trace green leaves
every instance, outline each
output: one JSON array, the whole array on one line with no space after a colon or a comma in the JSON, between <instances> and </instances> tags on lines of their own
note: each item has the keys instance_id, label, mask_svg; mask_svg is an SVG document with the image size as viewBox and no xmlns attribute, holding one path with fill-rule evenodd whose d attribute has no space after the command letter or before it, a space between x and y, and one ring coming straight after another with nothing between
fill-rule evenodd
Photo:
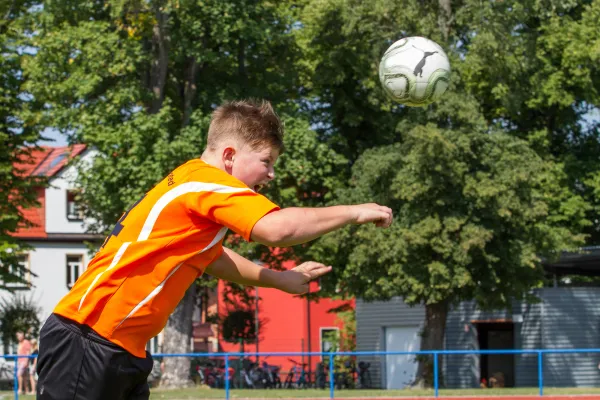
<instances>
[{"instance_id":1,"label":"green leaves","mask_svg":"<svg viewBox=\"0 0 600 400\"><path fill-rule=\"evenodd\" d=\"M348 173L348 188L337 193L336 202L380 202L395 209L396 223L388 230L351 227L324 238L310 253L336 265L330 279L323 279L324 295L338 292L370 299L385 299L399 294L411 303L435 304L475 298L484 307L503 306L511 297L520 298L543 280L539 257L554 257L558 250L597 241L598 231L593 206L597 204L598 122L584 115L598 105L597 33L599 1L573 2L411 2L376 1L364 6L351 1L342 0L331 2L312 1L303 14L304 30L301 36L314 74L309 85L316 106L310 110L322 138L347 157L352 168ZM442 100L424 109L404 107L391 103L378 88L376 66L387 45L403 36L422 35L441 43L450 58L453 72L450 87Z\"/></svg>"},{"instance_id":2,"label":"green leaves","mask_svg":"<svg viewBox=\"0 0 600 400\"><path fill-rule=\"evenodd\" d=\"M3 350L6 355L11 352L9 347L10 343L17 343L16 333L20 331L24 333L27 339L35 338L38 335L41 323L39 315L41 311L32 297L18 294L3 298L0 302L0 337L4 346Z\"/></svg>"},{"instance_id":3,"label":"green leaves","mask_svg":"<svg viewBox=\"0 0 600 400\"><path fill-rule=\"evenodd\" d=\"M474 297L489 306L520 296L541 281L538 257L600 237L595 215L598 209L598 122L586 114L597 109L600 49L598 26L600 1L548 1L458 2L377 0L368 3L352 0L284 2L242 1L147 1L71 2L55 0L27 15L32 25L17 35L35 50L24 56L5 51L3 72L17 70L23 60L23 75L7 72L1 95L13 110L21 107L23 133L35 138L37 127L54 127L94 147L99 154L81 178L82 196L97 231L109 228L122 212L175 166L202 153L211 110L223 100L250 96L270 98L286 123L286 152L280 159L268 195L283 206L317 206L331 203L373 201L392 206L398 218L390 230L352 227L325 237L317 245L294 248L296 258L308 251L318 260L335 260L336 270L324 281L326 295L341 290L346 294L377 298L401 294L414 303ZM442 44L451 60L453 73L450 88L441 101L423 109L400 106L384 96L376 71L382 53L394 40L411 35L426 36ZM238 244L246 256L264 258L267 250L252 244ZM31 101L16 105L18 87L25 89Z\"/></svg>"},{"instance_id":4,"label":"green leaves","mask_svg":"<svg viewBox=\"0 0 600 400\"><path fill-rule=\"evenodd\" d=\"M27 9L36 3L19 0L0 5L0 14L5 17L0 23L0 290L12 290L8 284L13 283L27 284L23 278L29 270L19 263L19 254L29 248L26 244L19 241L12 236L18 228L31 223L24 218L23 209L38 206L37 199L38 191L47 184L42 177L31 176L27 173L29 160L34 149L29 147L39 139L41 129L28 110L39 105L23 87L25 80L23 73L24 49L27 43L23 34L27 31Z\"/></svg>"},{"instance_id":5,"label":"green leaves","mask_svg":"<svg viewBox=\"0 0 600 400\"><path fill-rule=\"evenodd\" d=\"M330 236L321 244L324 248L320 256L330 255L326 260L340 269L337 282L346 292L359 293L367 300L384 299L399 295L410 303L434 304L443 300L454 301L477 298L484 307L506 305L511 298L520 298L543 277L538 258L560 248L569 248L582 242L573 223L585 224L584 213L574 214L574 208L564 204L579 204L582 198L564 193L560 202L555 201L560 177L549 163L545 162L528 147L527 143L504 134L464 133L436 129L432 126L421 126L412 130L403 143L366 151L355 163L350 187L340 192L339 197L354 203L376 200L391 206L395 212L396 218L393 226L386 231L372 227L352 227Z\"/></svg>"}]
</instances>

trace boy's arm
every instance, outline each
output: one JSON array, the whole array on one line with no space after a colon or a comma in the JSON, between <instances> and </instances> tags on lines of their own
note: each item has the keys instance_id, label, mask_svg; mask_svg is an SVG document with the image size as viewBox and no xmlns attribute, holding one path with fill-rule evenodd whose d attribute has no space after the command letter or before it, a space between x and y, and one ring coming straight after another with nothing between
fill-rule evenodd
<instances>
[{"instance_id":1,"label":"boy's arm","mask_svg":"<svg viewBox=\"0 0 600 400\"><path fill-rule=\"evenodd\" d=\"M232 282L249 286L269 287L276 288L289 293L296 294L306 293L308 290L308 283L312 280L317 278L329 272L331 268L319 263L313 262L304 263L293 269L281 272L268 269L258 265L229 249L225 248L223 254L206 268L205 272L214 277Z\"/></svg>"},{"instance_id":2,"label":"boy's arm","mask_svg":"<svg viewBox=\"0 0 600 400\"><path fill-rule=\"evenodd\" d=\"M363 224L372 222L381 227L388 227L392 222L393 217L391 208L372 203L367 204L350 205L315 208L287 208L272 212L264 216L254 225L251 236L252 240L269 246L280 247L286 247L307 242L317 238L327 233L349 224Z\"/></svg>"}]
</instances>

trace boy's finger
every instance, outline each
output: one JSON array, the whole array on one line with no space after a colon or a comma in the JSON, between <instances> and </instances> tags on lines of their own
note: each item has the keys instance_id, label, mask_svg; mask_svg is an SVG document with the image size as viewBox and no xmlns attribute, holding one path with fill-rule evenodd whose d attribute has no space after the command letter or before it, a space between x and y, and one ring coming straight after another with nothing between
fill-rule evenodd
<instances>
[{"instance_id":1,"label":"boy's finger","mask_svg":"<svg viewBox=\"0 0 600 400\"><path fill-rule=\"evenodd\" d=\"M322 276L326 274L331 271L332 267L330 266L324 266L323 264L323 266L317 269L312 270L311 272L312 278Z\"/></svg>"},{"instance_id":2,"label":"boy's finger","mask_svg":"<svg viewBox=\"0 0 600 400\"><path fill-rule=\"evenodd\" d=\"M312 262L307 263L307 270L309 271L321 268L326 267L324 264L312 261Z\"/></svg>"},{"instance_id":3,"label":"boy's finger","mask_svg":"<svg viewBox=\"0 0 600 400\"><path fill-rule=\"evenodd\" d=\"M320 266L317 268L313 268L309 270L305 271L305 272L309 277L311 280L326 274L326 273L330 272L331 268L330 266L326 266L322 265L324 266Z\"/></svg>"}]
</instances>

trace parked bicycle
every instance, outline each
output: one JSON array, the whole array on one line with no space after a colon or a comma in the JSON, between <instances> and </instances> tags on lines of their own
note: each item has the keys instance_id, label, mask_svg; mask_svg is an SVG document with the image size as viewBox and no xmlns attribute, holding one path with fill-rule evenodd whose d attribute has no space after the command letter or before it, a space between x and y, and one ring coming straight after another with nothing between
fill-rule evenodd
<instances>
[{"instance_id":1,"label":"parked bicycle","mask_svg":"<svg viewBox=\"0 0 600 400\"><path fill-rule=\"evenodd\" d=\"M282 366L270 365L264 360L262 364L262 369L266 377L266 388L282 388L282 383L279 374Z\"/></svg>"},{"instance_id":2,"label":"parked bicycle","mask_svg":"<svg viewBox=\"0 0 600 400\"><path fill-rule=\"evenodd\" d=\"M261 389L266 387L268 383L268 377L265 371L258 364L247 359L244 359L242 363L243 366L241 371L242 381L243 388L254 389Z\"/></svg>"},{"instance_id":3,"label":"parked bicycle","mask_svg":"<svg viewBox=\"0 0 600 400\"><path fill-rule=\"evenodd\" d=\"M356 380L355 381L356 369L354 364L352 360L348 360L343 363L339 369L335 371L334 375L334 379L335 385L337 389L354 389Z\"/></svg>"},{"instance_id":4,"label":"parked bicycle","mask_svg":"<svg viewBox=\"0 0 600 400\"><path fill-rule=\"evenodd\" d=\"M369 389L373 387L371 377L370 370L369 372L370 363L362 361L358 363L358 381L357 388L364 389Z\"/></svg>"},{"instance_id":5,"label":"parked bicycle","mask_svg":"<svg viewBox=\"0 0 600 400\"><path fill-rule=\"evenodd\" d=\"M320 361L317 365L315 373L315 384L316 388L323 389L325 389L327 385L327 369L329 368L326 368L324 363Z\"/></svg>"},{"instance_id":6,"label":"parked bicycle","mask_svg":"<svg viewBox=\"0 0 600 400\"><path fill-rule=\"evenodd\" d=\"M310 380L306 371L307 363L300 363L290 358L287 359L295 365L288 372L288 374L284 383L284 388L308 388L310 385Z\"/></svg>"},{"instance_id":7,"label":"parked bicycle","mask_svg":"<svg viewBox=\"0 0 600 400\"><path fill-rule=\"evenodd\" d=\"M14 383L14 362L8 361L3 360L5 359L0 359L0 390L12 390Z\"/></svg>"}]
</instances>

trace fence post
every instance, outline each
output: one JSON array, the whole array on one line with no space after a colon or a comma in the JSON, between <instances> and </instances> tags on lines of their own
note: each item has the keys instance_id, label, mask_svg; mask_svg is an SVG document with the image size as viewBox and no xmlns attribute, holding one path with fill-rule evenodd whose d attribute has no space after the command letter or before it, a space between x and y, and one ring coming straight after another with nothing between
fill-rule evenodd
<instances>
[{"instance_id":1,"label":"fence post","mask_svg":"<svg viewBox=\"0 0 600 400\"><path fill-rule=\"evenodd\" d=\"M229 359L228 354L224 354L225 374L225 400L229 400L230 396L230 386L229 365Z\"/></svg>"},{"instance_id":2,"label":"fence post","mask_svg":"<svg viewBox=\"0 0 600 400\"><path fill-rule=\"evenodd\" d=\"M538 376L539 392L539 396L543 396L543 355L542 351L538 351Z\"/></svg>"},{"instance_id":3,"label":"fence post","mask_svg":"<svg viewBox=\"0 0 600 400\"><path fill-rule=\"evenodd\" d=\"M330 390L330 398L333 399L334 397L334 357L333 353L330 352L329 357L329 370Z\"/></svg>"},{"instance_id":4,"label":"fence post","mask_svg":"<svg viewBox=\"0 0 600 400\"><path fill-rule=\"evenodd\" d=\"M15 356L14 359L14 378L13 376L14 396L15 400L18 400L19 396L18 387L18 360L19 360L18 356Z\"/></svg>"},{"instance_id":5,"label":"fence post","mask_svg":"<svg viewBox=\"0 0 600 400\"><path fill-rule=\"evenodd\" d=\"M438 352L434 351L433 367L434 371L434 397L439 397L439 383L438 362Z\"/></svg>"}]
</instances>

